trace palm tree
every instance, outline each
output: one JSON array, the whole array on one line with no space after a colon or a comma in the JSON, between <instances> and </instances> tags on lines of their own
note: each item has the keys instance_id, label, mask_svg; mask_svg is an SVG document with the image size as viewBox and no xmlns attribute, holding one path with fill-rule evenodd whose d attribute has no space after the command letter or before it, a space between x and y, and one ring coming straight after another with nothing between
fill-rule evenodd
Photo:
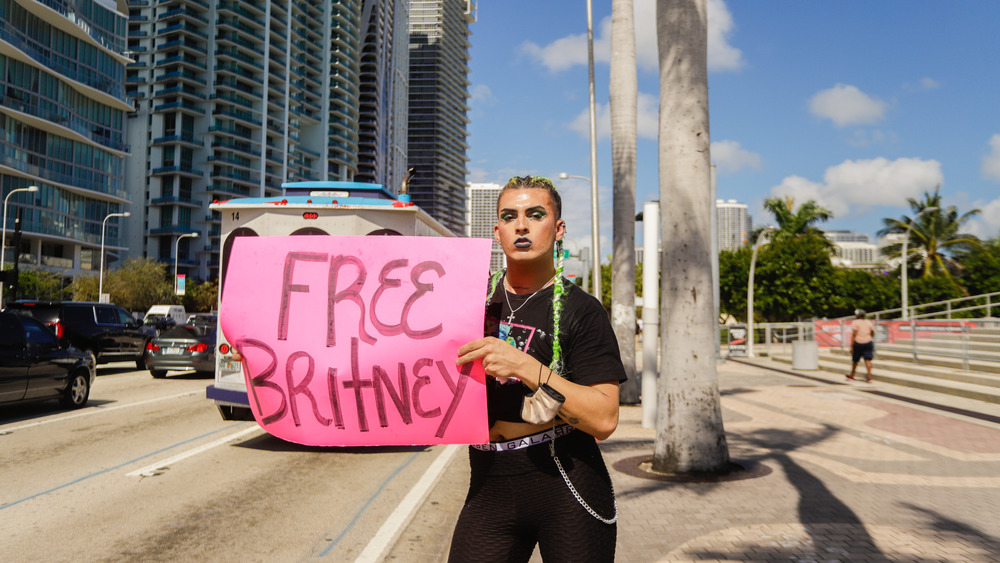
<instances>
[{"instance_id":1,"label":"palm tree","mask_svg":"<svg viewBox=\"0 0 1000 563\"><path fill-rule=\"evenodd\" d=\"M716 363L717 322L714 316L710 221L712 209L710 177L710 148L707 70L707 23L706 0L660 0L655 4L660 75L659 168L662 255L661 308L661 344L662 370L658 385L658 409L652 469L666 473L725 472L729 467L729 454L722 420Z\"/></svg>"},{"instance_id":2,"label":"palm tree","mask_svg":"<svg viewBox=\"0 0 1000 563\"><path fill-rule=\"evenodd\" d=\"M612 7L610 81L610 102L613 180L613 244L612 267L612 321L628 379L620 389L620 403L635 404L639 402L641 386L635 372L635 330L636 324L635 301L635 192L637 129L637 79L633 0L613 0Z\"/></svg>"},{"instance_id":3,"label":"palm tree","mask_svg":"<svg viewBox=\"0 0 1000 563\"><path fill-rule=\"evenodd\" d=\"M783 198L779 197L766 198L764 202L764 208L773 214L778 228L775 237L800 236L808 236L817 235L826 240L822 232L813 225L833 218L832 212L820 206L813 200L809 200L795 209L794 200L790 195ZM756 240L756 236L764 227L755 230L751 240Z\"/></svg>"},{"instance_id":4,"label":"palm tree","mask_svg":"<svg viewBox=\"0 0 1000 563\"><path fill-rule=\"evenodd\" d=\"M899 219L883 218L884 228L877 232L880 237L889 234L908 234L906 263L908 268L914 255L920 256L918 262L925 278L941 275L947 278L952 278L952 272L962 268L960 264L952 258L952 254L970 249L980 244L979 239L973 235L960 232L963 224L970 218L980 213L978 208L960 215L955 206L943 207L938 186L933 193L925 192L922 200L908 198L908 202L914 213L913 218L904 215ZM882 251L884 255L896 258L902 258L902 242L885 246Z\"/></svg>"}]
</instances>

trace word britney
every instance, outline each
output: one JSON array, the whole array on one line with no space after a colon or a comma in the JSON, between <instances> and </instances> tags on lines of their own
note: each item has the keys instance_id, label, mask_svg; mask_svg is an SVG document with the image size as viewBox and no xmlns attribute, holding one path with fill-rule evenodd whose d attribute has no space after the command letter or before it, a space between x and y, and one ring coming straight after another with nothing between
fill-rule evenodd
<instances>
[{"instance_id":1,"label":"word britney","mask_svg":"<svg viewBox=\"0 0 1000 563\"><path fill-rule=\"evenodd\" d=\"M401 420L408 425L414 423L414 416L425 419L441 417L435 436L442 438L453 418L466 388L472 367L471 363L466 364L453 376L448 367L456 369L454 365L428 358L420 358L414 362L408 374L405 363L397 362L397 378L394 386L387 369L372 363L370 378L364 378L359 360L359 338L351 338L350 375L346 376L338 366L326 366L325 379L314 385L313 381L317 371L314 358L307 352L299 351L289 354L284 363L283 378L278 373L278 358L273 349L265 343L251 338L238 340L237 345L245 356L251 348L262 350L270 359L270 364L257 374L248 376L251 392L263 425L272 424L290 415L296 428L302 425L301 401L307 401L313 421L327 427L333 425L341 430L346 428L342 401L341 392L353 393L358 430L369 433L368 407L373 400L380 427L389 427L388 399ZM447 385L451 398L444 412L439 404L429 408L421 402L421 390L430 385L440 385L442 381ZM271 413L263 413L259 393L274 392L279 394L280 401ZM440 376L433 379L424 371L436 372ZM438 392L433 395L439 398L442 393Z\"/></svg>"}]
</instances>

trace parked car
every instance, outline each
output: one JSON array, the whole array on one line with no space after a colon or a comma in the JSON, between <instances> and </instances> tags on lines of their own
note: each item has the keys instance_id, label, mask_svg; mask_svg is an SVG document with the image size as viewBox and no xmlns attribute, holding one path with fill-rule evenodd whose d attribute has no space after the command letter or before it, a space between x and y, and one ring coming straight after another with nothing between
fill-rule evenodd
<instances>
[{"instance_id":1,"label":"parked car","mask_svg":"<svg viewBox=\"0 0 1000 563\"><path fill-rule=\"evenodd\" d=\"M49 328L33 318L8 312L0 312L0 404L58 399L64 407L73 409L82 407L87 403L95 374L95 368L92 356L61 342Z\"/></svg>"},{"instance_id":2,"label":"parked car","mask_svg":"<svg viewBox=\"0 0 1000 563\"><path fill-rule=\"evenodd\" d=\"M135 361L137 369L145 369L143 358L147 342L156 334L148 327L144 326L123 308L106 303L59 301L20 300L7 306L8 311L28 315L49 326L60 340L93 355L97 364L119 361Z\"/></svg>"},{"instance_id":3,"label":"parked car","mask_svg":"<svg viewBox=\"0 0 1000 563\"><path fill-rule=\"evenodd\" d=\"M193 370L203 375L213 375L215 367L216 326L212 325L185 324L165 331L148 343L145 358L145 366L154 378L164 378L169 370Z\"/></svg>"}]
</instances>

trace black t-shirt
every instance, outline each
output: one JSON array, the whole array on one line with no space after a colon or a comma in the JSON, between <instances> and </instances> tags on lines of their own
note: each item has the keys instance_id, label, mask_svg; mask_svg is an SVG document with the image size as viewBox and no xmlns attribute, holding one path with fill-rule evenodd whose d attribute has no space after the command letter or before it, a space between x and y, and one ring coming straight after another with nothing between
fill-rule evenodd
<instances>
[{"instance_id":1,"label":"black t-shirt","mask_svg":"<svg viewBox=\"0 0 1000 563\"><path fill-rule=\"evenodd\" d=\"M621 361L618 345L609 317L599 301L563 278L565 291L560 326L560 335L562 368L558 375L572 382L583 385L612 381L624 382L627 377ZM520 295L507 292L501 282L487 305L484 334L500 338L527 353L546 366L550 365L553 355L553 285L530 295ZM520 411L523 397L532 391L525 383L509 378L505 383L488 376L487 381L487 396L490 424L497 420L522 422ZM515 313L508 324L512 309Z\"/></svg>"}]
</instances>

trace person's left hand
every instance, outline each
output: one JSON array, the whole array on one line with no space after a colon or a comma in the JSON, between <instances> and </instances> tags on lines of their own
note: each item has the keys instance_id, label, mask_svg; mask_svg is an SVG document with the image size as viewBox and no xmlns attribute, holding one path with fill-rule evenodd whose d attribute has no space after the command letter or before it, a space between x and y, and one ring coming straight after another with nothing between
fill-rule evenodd
<instances>
[{"instance_id":1,"label":"person's left hand","mask_svg":"<svg viewBox=\"0 0 1000 563\"><path fill-rule=\"evenodd\" d=\"M459 349L456 364L460 366L480 358L486 374L500 379L515 377L524 380L524 374L531 372L528 368L530 363L534 362L533 358L504 341L494 337L486 337L466 344Z\"/></svg>"}]
</instances>

